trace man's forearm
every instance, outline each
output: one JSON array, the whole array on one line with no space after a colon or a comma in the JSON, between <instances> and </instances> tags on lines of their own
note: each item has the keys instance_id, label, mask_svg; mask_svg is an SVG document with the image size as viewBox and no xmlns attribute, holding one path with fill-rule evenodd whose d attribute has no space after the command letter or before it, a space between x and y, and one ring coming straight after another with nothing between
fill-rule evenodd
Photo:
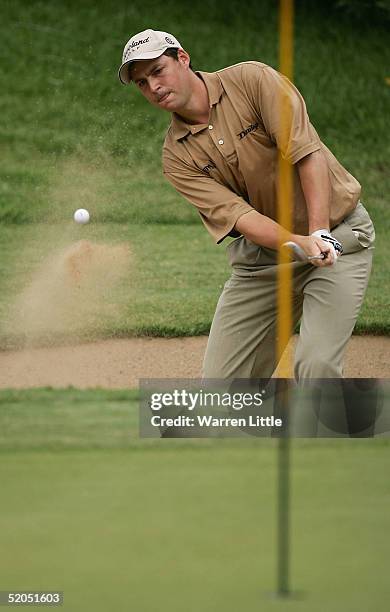
<instances>
[{"instance_id":1,"label":"man's forearm","mask_svg":"<svg viewBox=\"0 0 390 612\"><path fill-rule=\"evenodd\" d=\"M319 229L329 229L330 189L329 185L328 166L322 151L317 151L301 159L297 164L301 183L307 206L309 223L309 234ZM254 210L241 216L234 228L254 243L277 250L280 243L291 240L300 244L302 237L290 233L273 220Z\"/></svg>"},{"instance_id":2,"label":"man's forearm","mask_svg":"<svg viewBox=\"0 0 390 612\"><path fill-rule=\"evenodd\" d=\"M254 210L242 215L235 224L235 229L248 239L254 243L277 251L282 243L290 241L294 242L303 249L306 255L312 257L314 256L318 261L312 260L313 265L320 266L330 265L333 260L329 257L320 261L317 256L330 250L330 247L317 237L299 235L290 233L277 223L271 219Z\"/></svg>"},{"instance_id":3,"label":"man's forearm","mask_svg":"<svg viewBox=\"0 0 390 612\"><path fill-rule=\"evenodd\" d=\"M315 151L305 157L297 163L300 180L307 206L309 225L309 234L319 229L329 229L330 191L328 168L326 160L322 151Z\"/></svg>"},{"instance_id":4,"label":"man's forearm","mask_svg":"<svg viewBox=\"0 0 390 612\"><path fill-rule=\"evenodd\" d=\"M296 235L289 232L273 220L254 210L242 215L238 220L234 228L247 238L256 244L276 250L279 248L280 243L297 239Z\"/></svg>"}]
</instances>

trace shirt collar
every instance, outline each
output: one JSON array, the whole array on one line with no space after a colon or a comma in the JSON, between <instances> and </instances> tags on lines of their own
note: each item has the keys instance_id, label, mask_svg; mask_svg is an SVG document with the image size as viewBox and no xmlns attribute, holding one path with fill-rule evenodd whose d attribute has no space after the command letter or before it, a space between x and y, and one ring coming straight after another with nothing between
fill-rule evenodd
<instances>
[{"instance_id":1,"label":"shirt collar","mask_svg":"<svg viewBox=\"0 0 390 612\"><path fill-rule=\"evenodd\" d=\"M223 89L221 82L217 73L209 73L201 71L197 71L196 73L205 83L208 94L210 104L210 108L219 102ZM204 125L189 125L179 116L175 113L172 114L171 130L176 141L188 135L188 133L196 133L204 129Z\"/></svg>"}]
</instances>

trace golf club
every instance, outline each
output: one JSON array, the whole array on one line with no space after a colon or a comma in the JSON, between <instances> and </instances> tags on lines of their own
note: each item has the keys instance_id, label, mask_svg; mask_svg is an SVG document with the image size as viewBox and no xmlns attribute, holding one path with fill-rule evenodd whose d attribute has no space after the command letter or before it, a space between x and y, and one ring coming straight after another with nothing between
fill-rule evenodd
<instances>
[{"instance_id":1,"label":"golf club","mask_svg":"<svg viewBox=\"0 0 390 612\"><path fill-rule=\"evenodd\" d=\"M321 253L320 255L312 256L307 256L303 249L299 245L292 241L287 242L283 243L282 248L286 248L291 251L294 259L298 261L308 261L320 259L324 259L327 257L327 253Z\"/></svg>"}]
</instances>

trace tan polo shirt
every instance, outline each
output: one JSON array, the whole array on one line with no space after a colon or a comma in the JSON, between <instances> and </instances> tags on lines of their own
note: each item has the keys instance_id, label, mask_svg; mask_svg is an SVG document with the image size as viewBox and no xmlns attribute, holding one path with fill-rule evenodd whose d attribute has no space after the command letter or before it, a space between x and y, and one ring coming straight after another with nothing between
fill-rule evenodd
<instances>
[{"instance_id":1,"label":"tan polo shirt","mask_svg":"<svg viewBox=\"0 0 390 612\"><path fill-rule=\"evenodd\" d=\"M314 151L322 150L328 162L331 193L330 219L331 227L335 226L354 209L359 199L361 188L357 180L346 171L320 139L309 119L303 97L288 79L269 66L258 62L244 62L213 73L196 72L206 85L210 104L209 123L200 125L188 125L174 113L163 145L163 171L165 176L184 197L196 206L204 224L217 243L221 241L228 235L240 235L233 229L240 216L254 209L277 221L277 177L278 151L293 164ZM301 234L308 234L308 221L306 203L299 179L298 168L294 166L294 191L293 232ZM278 105L282 94L286 96L291 106L292 119L288 134L281 134Z\"/></svg>"}]
</instances>

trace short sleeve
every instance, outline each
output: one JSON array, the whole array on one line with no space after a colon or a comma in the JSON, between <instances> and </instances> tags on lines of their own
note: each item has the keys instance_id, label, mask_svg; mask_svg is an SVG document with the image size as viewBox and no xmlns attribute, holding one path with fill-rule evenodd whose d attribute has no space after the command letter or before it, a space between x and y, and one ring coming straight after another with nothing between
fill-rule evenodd
<instances>
[{"instance_id":1,"label":"short sleeve","mask_svg":"<svg viewBox=\"0 0 390 612\"><path fill-rule=\"evenodd\" d=\"M196 207L205 226L217 244L229 235L240 235L233 233L234 227L238 219L244 214L253 210L252 206L228 188L216 181L206 173L178 158L165 150L163 154L163 173L166 178L184 198Z\"/></svg>"},{"instance_id":2,"label":"short sleeve","mask_svg":"<svg viewBox=\"0 0 390 612\"><path fill-rule=\"evenodd\" d=\"M246 70L243 75L254 106L270 139L274 142L284 158L294 164L307 155L322 148L318 134L310 122L304 99L296 87L284 76L272 68L261 64L252 63L246 66ZM282 109L287 120L282 120L281 114Z\"/></svg>"}]
</instances>

